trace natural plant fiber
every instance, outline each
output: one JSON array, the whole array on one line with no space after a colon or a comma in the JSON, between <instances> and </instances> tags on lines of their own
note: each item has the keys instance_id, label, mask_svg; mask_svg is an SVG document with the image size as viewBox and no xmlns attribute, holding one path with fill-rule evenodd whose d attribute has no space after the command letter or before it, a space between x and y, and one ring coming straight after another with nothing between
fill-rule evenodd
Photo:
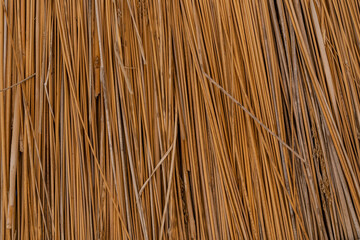
<instances>
[{"instance_id":1,"label":"natural plant fiber","mask_svg":"<svg viewBox=\"0 0 360 240\"><path fill-rule=\"evenodd\" d=\"M0 0L0 239L296 239L360 239L360 0L64 0Z\"/></svg>"}]
</instances>

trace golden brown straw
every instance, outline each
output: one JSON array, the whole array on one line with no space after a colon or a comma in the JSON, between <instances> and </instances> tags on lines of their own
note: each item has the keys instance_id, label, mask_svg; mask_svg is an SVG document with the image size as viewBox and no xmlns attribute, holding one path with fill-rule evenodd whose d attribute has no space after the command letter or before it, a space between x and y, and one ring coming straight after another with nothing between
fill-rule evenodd
<instances>
[{"instance_id":1,"label":"golden brown straw","mask_svg":"<svg viewBox=\"0 0 360 240\"><path fill-rule=\"evenodd\" d=\"M360 0L112 0L0 0L0 239L301 239L360 239Z\"/></svg>"}]
</instances>

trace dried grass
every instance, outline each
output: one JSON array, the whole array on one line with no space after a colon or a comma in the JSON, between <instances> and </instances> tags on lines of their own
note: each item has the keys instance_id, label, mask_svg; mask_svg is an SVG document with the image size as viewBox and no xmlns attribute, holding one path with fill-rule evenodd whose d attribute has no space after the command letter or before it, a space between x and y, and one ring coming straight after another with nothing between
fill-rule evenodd
<instances>
[{"instance_id":1,"label":"dried grass","mask_svg":"<svg viewBox=\"0 0 360 240\"><path fill-rule=\"evenodd\" d=\"M19 0L2 0L0 6L0 141L1 180L0 199L0 239L360 239L360 37L360 2L356 0L269 0L259 1L241 0L55 0L51 1Z\"/></svg>"}]
</instances>

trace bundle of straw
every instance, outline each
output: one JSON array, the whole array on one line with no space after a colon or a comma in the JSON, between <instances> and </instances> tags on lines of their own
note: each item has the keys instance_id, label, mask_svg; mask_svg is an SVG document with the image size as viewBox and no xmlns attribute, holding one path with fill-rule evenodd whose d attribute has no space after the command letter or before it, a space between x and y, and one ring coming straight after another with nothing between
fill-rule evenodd
<instances>
[{"instance_id":1,"label":"bundle of straw","mask_svg":"<svg viewBox=\"0 0 360 240\"><path fill-rule=\"evenodd\" d=\"M64 0L1 0L0 11L0 239L273 239L360 239L360 0Z\"/></svg>"}]
</instances>

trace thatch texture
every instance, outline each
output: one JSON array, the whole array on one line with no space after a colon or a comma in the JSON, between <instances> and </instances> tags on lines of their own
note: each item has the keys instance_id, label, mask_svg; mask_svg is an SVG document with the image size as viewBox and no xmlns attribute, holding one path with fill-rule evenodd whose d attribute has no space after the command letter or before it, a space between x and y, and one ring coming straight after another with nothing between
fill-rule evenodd
<instances>
[{"instance_id":1,"label":"thatch texture","mask_svg":"<svg viewBox=\"0 0 360 240\"><path fill-rule=\"evenodd\" d=\"M0 0L0 21L0 239L287 239L360 239L360 0L61 0Z\"/></svg>"}]
</instances>

